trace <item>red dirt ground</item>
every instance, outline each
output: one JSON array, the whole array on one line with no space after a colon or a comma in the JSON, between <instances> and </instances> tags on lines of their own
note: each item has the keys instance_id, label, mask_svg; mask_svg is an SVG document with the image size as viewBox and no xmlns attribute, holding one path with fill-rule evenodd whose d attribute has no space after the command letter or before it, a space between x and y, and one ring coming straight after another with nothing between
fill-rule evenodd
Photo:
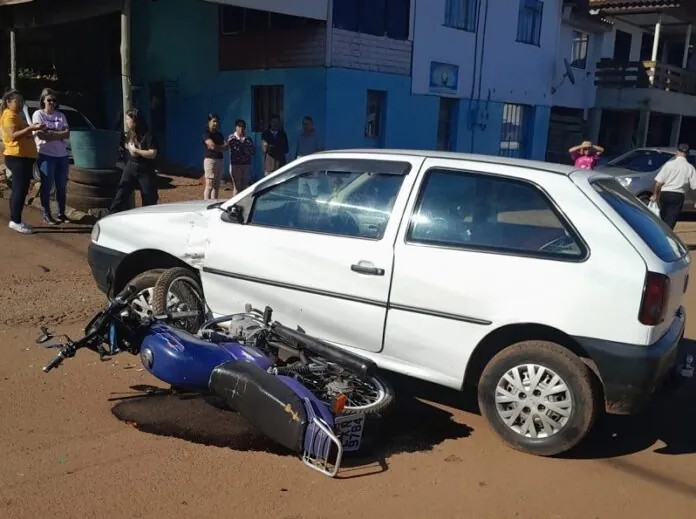
<instances>
[{"instance_id":1,"label":"red dirt ground","mask_svg":"<svg viewBox=\"0 0 696 519\"><path fill-rule=\"evenodd\" d=\"M696 507L696 398L693 383L669 401L656 401L642 417L605 420L573 459L542 459L514 452L501 444L463 396L423 384L397 380L399 409L387 427L390 439L377 450L377 457L344 474L342 480L331 480L304 467L296 457L280 454L235 415L220 412L201 401L165 395L143 396L148 387L160 385L139 367L137 357L124 356L105 364L85 351L48 376L40 370L53 354L34 343L40 324L48 324L54 332L79 333L80 326L104 301L91 279L85 256L90 229L44 229L32 236L12 235L6 228L7 201L0 201L0 311L0 453L0 517L15 518L253 518L304 519L359 517L402 518L636 519L661 517L694 518ZM202 189L195 180L176 180L177 188L162 191L162 201L199 197ZM687 243L696 243L696 223L680 226ZM686 308L696 310L696 284L690 284ZM38 224L38 211L27 208L28 221ZM696 339L696 324L689 322L686 336ZM137 425L116 419L111 409L125 419L137 418Z\"/></svg>"}]
</instances>

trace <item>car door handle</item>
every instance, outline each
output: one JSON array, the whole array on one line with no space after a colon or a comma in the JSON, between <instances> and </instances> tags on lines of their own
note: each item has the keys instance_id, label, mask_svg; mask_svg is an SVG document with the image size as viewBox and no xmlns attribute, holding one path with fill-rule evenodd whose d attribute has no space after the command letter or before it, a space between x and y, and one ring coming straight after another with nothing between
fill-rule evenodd
<instances>
[{"instance_id":1,"label":"car door handle","mask_svg":"<svg viewBox=\"0 0 696 519\"><path fill-rule=\"evenodd\" d=\"M385 272L384 269L382 269L370 264L365 264L360 263L351 265L351 271L362 274L380 276L384 276Z\"/></svg>"}]
</instances>

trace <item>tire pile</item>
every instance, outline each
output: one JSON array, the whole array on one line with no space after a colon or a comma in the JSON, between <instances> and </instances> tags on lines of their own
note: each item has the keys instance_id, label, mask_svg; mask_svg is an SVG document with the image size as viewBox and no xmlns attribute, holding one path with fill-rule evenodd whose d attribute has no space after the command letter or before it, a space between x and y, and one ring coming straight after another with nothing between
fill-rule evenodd
<instances>
[{"instance_id":1,"label":"tire pile","mask_svg":"<svg viewBox=\"0 0 696 519\"><path fill-rule=\"evenodd\" d=\"M117 167L110 169L87 169L71 166L68 174L67 199L67 205L72 208L86 213L101 209L109 209L123 170Z\"/></svg>"}]
</instances>

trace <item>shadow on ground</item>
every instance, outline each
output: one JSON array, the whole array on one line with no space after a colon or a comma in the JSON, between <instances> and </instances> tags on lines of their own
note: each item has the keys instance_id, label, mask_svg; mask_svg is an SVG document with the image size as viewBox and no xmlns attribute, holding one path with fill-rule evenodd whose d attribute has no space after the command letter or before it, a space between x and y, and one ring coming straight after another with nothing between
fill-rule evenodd
<instances>
[{"instance_id":1,"label":"shadow on ground","mask_svg":"<svg viewBox=\"0 0 696 519\"><path fill-rule=\"evenodd\" d=\"M135 394L111 399L118 401L111 411L117 418L146 433L178 438L198 444L222 447L245 451L262 451L282 455L290 454L258 432L242 417L234 412L221 409L205 397L195 394L177 394L170 391L146 386L132 386ZM450 413L410 397L398 397L388 416L381 420L379 430L365 431L365 437L378 435L373 444L364 455L347 457L342 465L347 468L377 465L379 473L387 470L386 458L397 453L428 451L446 440L468 437L473 429L465 425L455 422Z\"/></svg>"}]
</instances>

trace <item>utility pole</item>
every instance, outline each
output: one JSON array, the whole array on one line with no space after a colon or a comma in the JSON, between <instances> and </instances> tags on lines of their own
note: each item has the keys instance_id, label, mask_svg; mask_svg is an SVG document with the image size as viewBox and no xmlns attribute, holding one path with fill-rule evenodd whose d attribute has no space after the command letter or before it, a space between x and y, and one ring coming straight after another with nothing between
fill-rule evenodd
<instances>
[{"instance_id":1,"label":"utility pole","mask_svg":"<svg viewBox=\"0 0 696 519\"><path fill-rule=\"evenodd\" d=\"M120 47L121 65L122 93L122 105L124 132L126 121L126 112L132 108L131 64L130 59L131 52L130 37L131 33L130 29L131 23L131 0L123 0L121 15L121 43Z\"/></svg>"}]
</instances>

